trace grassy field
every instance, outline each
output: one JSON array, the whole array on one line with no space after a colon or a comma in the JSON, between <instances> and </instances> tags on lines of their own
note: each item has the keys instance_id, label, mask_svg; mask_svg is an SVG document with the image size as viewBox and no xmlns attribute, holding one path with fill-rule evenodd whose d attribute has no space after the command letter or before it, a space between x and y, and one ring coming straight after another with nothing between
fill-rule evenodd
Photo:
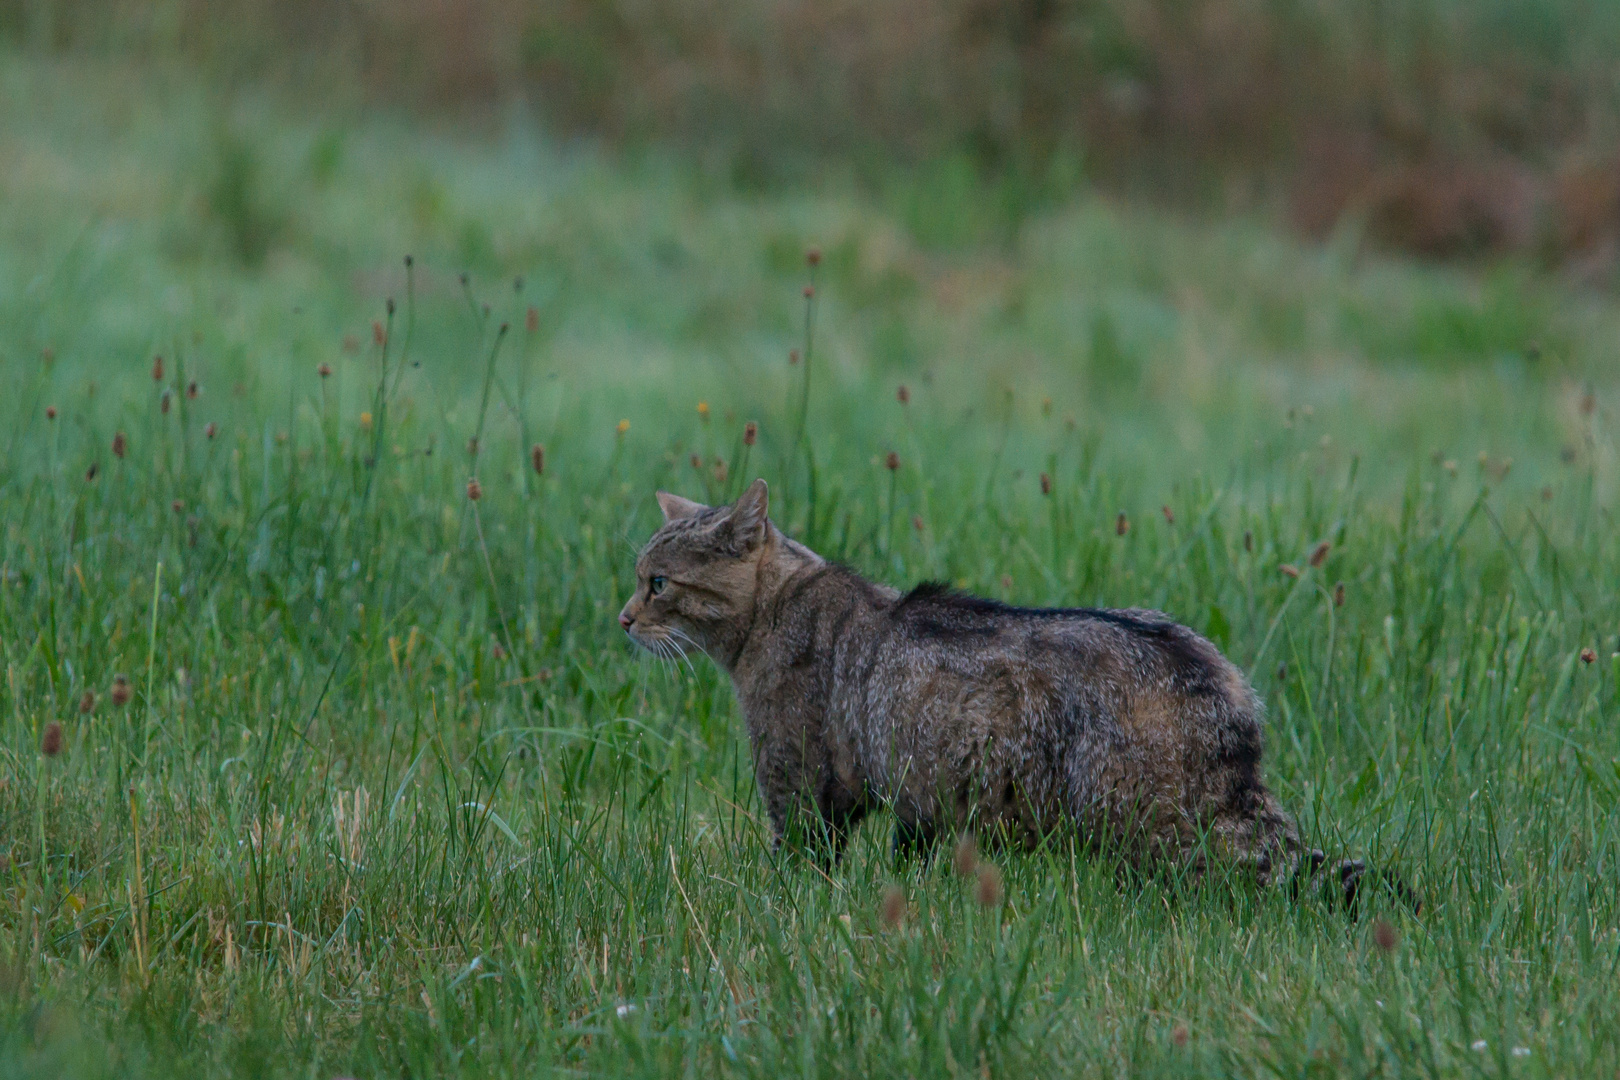
<instances>
[{"instance_id":1,"label":"grassy field","mask_svg":"<svg viewBox=\"0 0 1620 1080\"><path fill-rule=\"evenodd\" d=\"M8 1076L785 1075L1611 1076L1620 1068L1620 536L1615 524L1618 303L1508 265L1444 270L1366 256L1352 232L1306 248L1253 221L1191 223L1086 197L985 241L986 193L946 174L885 191L740 197L676 166L533 141L523 123L439 134L335 112L313 122L270 100L224 108L196 87L110 66L45 65L0 57L0 649L0 1072ZM946 861L895 868L881 816L830 874L771 850L729 686L706 662L670 667L633 652L614 623L661 487L714 501L766 476L778 522L822 551L896 585L933 577L1018 603L1158 606L1210 635L1248 671L1269 706L1269 776L1317 846L1399 868L1428 902L1420 918L1377 896L1360 918L1219 879L1127 885L1066 847L998 859L1004 890L987 905ZM881 917L892 885L907 901L900 927Z\"/></svg>"}]
</instances>

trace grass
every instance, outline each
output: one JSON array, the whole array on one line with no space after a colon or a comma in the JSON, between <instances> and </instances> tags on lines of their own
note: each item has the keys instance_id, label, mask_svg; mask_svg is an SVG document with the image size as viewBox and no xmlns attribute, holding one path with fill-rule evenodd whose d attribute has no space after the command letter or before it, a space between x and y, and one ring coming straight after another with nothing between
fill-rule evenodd
<instances>
[{"instance_id":1,"label":"grass","mask_svg":"<svg viewBox=\"0 0 1620 1080\"><path fill-rule=\"evenodd\" d=\"M623 163L502 133L471 139L406 131L376 119L298 121L272 101L225 111L183 84L128 95L115 69L0 62L0 367L8 386L0 470L0 925L0 1072L13 1076L751 1075L1610 1075L1619 1065L1620 662L1613 357L1620 307L1510 266L1475 272L1368 259L1346 243L1304 249L1251 222L1200 225L1083 198L1030 223L1010 244L940 254L884 208L846 192L741 199L661 162ZM895 584L932 576L1021 603L1157 605L1212 636L1249 672L1269 705L1269 775L1316 845L1401 869L1428 902L1420 918L1379 897L1361 919L1223 881L1129 885L1065 847L999 859L1006 895L986 909L946 861L895 869L880 818L831 874L771 851L729 687L705 662L671 669L632 652L614 623L659 487L719 500L757 473L770 479L778 521L825 552ZM805 300L808 246L821 246L806 440L798 444ZM890 884L906 896L904 925L886 929L880 911ZM65 729L59 756L37 751L51 721Z\"/></svg>"}]
</instances>

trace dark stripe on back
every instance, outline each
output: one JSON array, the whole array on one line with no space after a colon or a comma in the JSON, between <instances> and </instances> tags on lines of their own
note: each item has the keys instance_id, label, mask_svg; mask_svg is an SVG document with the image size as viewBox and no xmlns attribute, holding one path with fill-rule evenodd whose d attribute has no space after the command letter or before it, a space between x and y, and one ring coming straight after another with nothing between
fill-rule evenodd
<instances>
[{"instance_id":1,"label":"dark stripe on back","mask_svg":"<svg viewBox=\"0 0 1620 1080\"><path fill-rule=\"evenodd\" d=\"M1155 647L1167 662L1172 675L1188 694L1223 694L1215 649L1204 643L1189 629L1167 618L1152 618L1120 610L1088 608L1027 608L957 592L944 582L921 583L895 603L894 616L911 624L920 635L937 640L972 640L994 636L999 624L1051 620L1091 620L1115 626Z\"/></svg>"}]
</instances>

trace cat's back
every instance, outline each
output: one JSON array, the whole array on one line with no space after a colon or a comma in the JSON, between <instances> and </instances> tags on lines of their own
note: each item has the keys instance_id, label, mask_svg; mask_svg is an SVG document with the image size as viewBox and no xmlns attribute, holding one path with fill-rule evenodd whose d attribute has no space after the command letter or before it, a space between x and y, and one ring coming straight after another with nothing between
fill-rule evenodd
<instances>
[{"instance_id":1,"label":"cat's back","mask_svg":"<svg viewBox=\"0 0 1620 1080\"><path fill-rule=\"evenodd\" d=\"M1208 640L1160 612L1142 609L1026 608L954 592L942 584L926 583L897 598L886 613L895 639L914 659L958 666L998 665L1007 662L1033 668L1053 665L1052 676L1079 667L1090 676L1139 684L1166 684L1181 694L1248 697L1247 687L1237 671Z\"/></svg>"},{"instance_id":2,"label":"cat's back","mask_svg":"<svg viewBox=\"0 0 1620 1080\"><path fill-rule=\"evenodd\" d=\"M1139 609L1021 608L925 584L885 604L861 661L843 668L850 693L841 700L856 754L884 792L923 806L935 791L955 791L957 802L1033 835L1058 813L1077 814L1090 805L1179 807L1252 772L1262 750L1258 705L1241 673L1207 640L1163 614Z\"/></svg>"}]
</instances>

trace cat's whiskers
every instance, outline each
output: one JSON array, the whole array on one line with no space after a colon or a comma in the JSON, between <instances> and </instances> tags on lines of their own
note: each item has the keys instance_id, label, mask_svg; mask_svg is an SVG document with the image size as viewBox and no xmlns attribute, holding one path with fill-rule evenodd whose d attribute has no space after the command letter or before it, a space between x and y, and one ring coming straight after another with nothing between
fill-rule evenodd
<instances>
[{"instance_id":1,"label":"cat's whiskers","mask_svg":"<svg viewBox=\"0 0 1620 1080\"><path fill-rule=\"evenodd\" d=\"M668 662L673 672L678 670L683 662L695 677L696 671L685 648L680 646L674 638L678 635L688 641L693 640L676 627L658 627L658 636L647 638L647 647L661 660Z\"/></svg>"},{"instance_id":2,"label":"cat's whiskers","mask_svg":"<svg viewBox=\"0 0 1620 1080\"><path fill-rule=\"evenodd\" d=\"M692 663L692 653L684 646L680 646L679 641L690 641L693 649L697 649L698 653L708 655L708 650L699 644L686 631L679 627L668 627L669 635L673 638L677 638L676 648L680 650L680 662L686 665L693 678L697 678L698 670Z\"/></svg>"},{"instance_id":3,"label":"cat's whiskers","mask_svg":"<svg viewBox=\"0 0 1620 1080\"><path fill-rule=\"evenodd\" d=\"M672 675L678 676L681 664L687 660L683 652L673 641L666 637L663 644L667 650L667 657Z\"/></svg>"},{"instance_id":4,"label":"cat's whiskers","mask_svg":"<svg viewBox=\"0 0 1620 1080\"><path fill-rule=\"evenodd\" d=\"M664 665L671 666L671 646L667 638L663 637L650 639L653 655Z\"/></svg>"},{"instance_id":5,"label":"cat's whiskers","mask_svg":"<svg viewBox=\"0 0 1620 1080\"><path fill-rule=\"evenodd\" d=\"M687 661L684 651L673 640L666 636L663 641L672 675L678 676L679 670L682 663Z\"/></svg>"},{"instance_id":6,"label":"cat's whiskers","mask_svg":"<svg viewBox=\"0 0 1620 1080\"><path fill-rule=\"evenodd\" d=\"M665 628L668 634L673 638L677 638L691 644L693 648L707 655L707 651L704 647L688 634L676 626L670 625Z\"/></svg>"},{"instance_id":7,"label":"cat's whiskers","mask_svg":"<svg viewBox=\"0 0 1620 1080\"><path fill-rule=\"evenodd\" d=\"M632 635L631 639L641 652L652 657L655 661L667 662L669 657L665 650L667 645L662 637L656 637L643 635Z\"/></svg>"},{"instance_id":8,"label":"cat's whiskers","mask_svg":"<svg viewBox=\"0 0 1620 1080\"><path fill-rule=\"evenodd\" d=\"M699 643L689 635L678 627L672 625L666 628L671 636L690 643L694 649L707 656L707 650ZM680 648L680 656L695 678L696 672L689 653L686 649Z\"/></svg>"}]
</instances>

